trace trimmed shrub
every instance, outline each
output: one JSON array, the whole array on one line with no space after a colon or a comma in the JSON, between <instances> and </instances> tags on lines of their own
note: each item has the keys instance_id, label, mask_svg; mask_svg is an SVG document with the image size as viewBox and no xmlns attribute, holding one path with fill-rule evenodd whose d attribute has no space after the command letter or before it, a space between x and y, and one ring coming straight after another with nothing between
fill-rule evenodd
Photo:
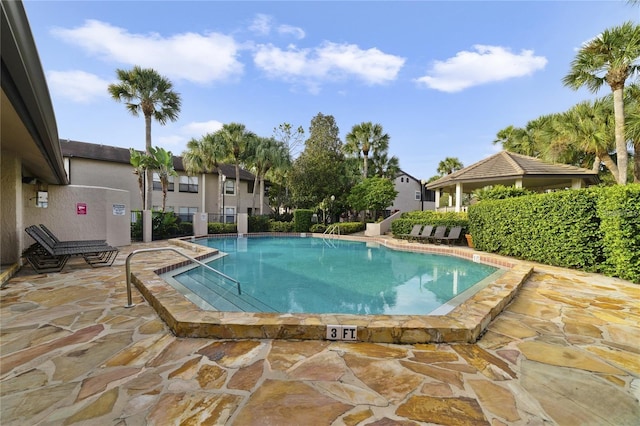
<instances>
[{"instance_id":1,"label":"trimmed shrub","mask_svg":"<svg viewBox=\"0 0 640 426\"><path fill-rule=\"evenodd\" d=\"M270 221L269 224L269 229L267 229L271 232L280 232L284 233L293 232L294 228L294 226L293 222L274 221Z\"/></svg>"},{"instance_id":2,"label":"trimmed shrub","mask_svg":"<svg viewBox=\"0 0 640 426\"><path fill-rule=\"evenodd\" d=\"M294 211L294 232L309 232L311 225L311 220L315 210L305 209L298 209Z\"/></svg>"},{"instance_id":3,"label":"trimmed shrub","mask_svg":"<svg viewBox=\"0 0 640 426\"><path fill-rule=\"evenodd\" d=\"M469 222L467 218L467 214L463 212L459 213L451 212L443 213L439 213L435 211L413 211L402 214L400 219L393 221L391 225L391 230L394 236L408 234L415 224L440 226L443 225L448 227L449 229L454 226L462 226L462 234L468 233L469 226Z\"/></svg>"},{"instance_id":4,"label":"trimmed shrub","mask_svg":"<svg viewBox=\"0 0 640 426\"><path fill-rule=\"evenodd\" d=\"M598 197L597 208L601 223L603 251L606 259L602 267L603 273L619 277L640 284L640 184L630 184L624 186L618 185L597 190Z\"/></svg>"},{"instance_id":5,"label":"trimmed shrub","mask_svg":"<svg viewBox=\"0 0 640 426\"><path fill-rule=\"evenodd\" d=\"M190 222L181 222L179 225L180 229L180 233L183 235L193 235L193 224Z\"/></svg>"},{"instance_id":6,"label":"trimmed shrub","mask_svg":"<svg viewBox=\"0 0 640 426\"><path fill-rule=\"evenodd\" d=\"M327 226L322 223L318 223L320 224L315 224L311 226L310 231L310 232L315 233L323 233L326 231L327 227Z\"/></svg>"},{"instance_id":7,"label":"trimmed shrub","mask_svg":"<svg viewBox=\"0 0 640 426\"><path fill-rule=\"evenodd\" d=\"M563 191L545 194L538 194L501 200L483 201L469 208L469 226L476 249L553 265L601 272L640 284L640 185L631 185Z\"/></svg>"},{"instance_id":8,"label":"trimmed shrub","mask_svg":"<svg viewBox=\"0 0 640 426\"><path fill-rule=\"evenodd\" d=\"M352 234L358 232L364 231L366 228L366 224L361 222L343 222L339 223L335 223L328 226L333 227L338 227L339 231L338 233L342 235Z\"/></svg>"},{"instance_id":9,"label":"trimmed shrub","mask_svg":"<svg viewBox=\"0 0 640 426\"><path fill-rule=\"evenodd\" d=\"M269 217L265 215L252 215L248 217L248 232L252 233L253 232L257 233L258 232L269 232Z\"/></svg>"},{"instance_id":10,"label":"trimmed shrub","mask_svg":"<svg viewBox=\"0 0 640 426\"><path fill-rule=\"evenodd\" d=\"M220 234L233 233L237 233L237 227L235 223L227 223L229 224L214 222L209 222L207 228L208 234Z\"/></svg>"}]
</instances>

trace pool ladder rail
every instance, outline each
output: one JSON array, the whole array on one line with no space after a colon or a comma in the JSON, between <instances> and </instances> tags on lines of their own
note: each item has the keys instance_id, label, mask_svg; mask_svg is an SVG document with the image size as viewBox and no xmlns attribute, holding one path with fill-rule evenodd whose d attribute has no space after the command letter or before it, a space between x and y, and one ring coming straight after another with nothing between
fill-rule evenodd
<instances>
[{"instance_id":1,"label":"pool ladder rail","mask_svg":"<svg viewBox=\"0 0 640 426\"><path fill-rule=\"evenodd\" d=\"M335 244L331 241L325 238L331 235L335 236L336 235L340 235L340 227L338 223L329 225L323 233L323 239L324 243L328 245L329 247L336 248Z\"/></svg>"},{"instance_id":2,"label":"pool ladder rail","mask_svg":"<svg viewBox=\"0 0 640 426\"><path fill-rule=\"evenodd\" d=\"M234 279L204 263L172 247L160 247L158 248L151 248L135 250L128 255L125 263L126 273L127 295L127 300L128 304L124 307L129 308L136 306L132 303L131 280L131 272L130 263L133 256L139 253L147 252L166 251L172 251L205 268L217 274L222 277L235 283L237 287L238 295L242 295L240 282Z\"/></svg>"}]
</instances>

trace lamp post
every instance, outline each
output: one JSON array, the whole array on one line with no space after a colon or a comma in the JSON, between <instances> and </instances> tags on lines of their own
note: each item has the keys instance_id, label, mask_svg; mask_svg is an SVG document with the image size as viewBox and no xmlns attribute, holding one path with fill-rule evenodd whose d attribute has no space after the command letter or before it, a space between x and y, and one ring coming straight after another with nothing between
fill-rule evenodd
<instances>
[{"instance_id":1,"label":"lamp post","mask_svg":"<svg viewBox=\"0 0 640 426\"><path fill-rule=\"evenodd\" d=\"M331 202L329 208L329 217L331 220L331 215L333 204L333 203L335 200L335 196L333 195L332 194L330 198Z\"/></svg>"},{"instance_id":2,"label":"lamp post","mask_svg":"<svg viewBox=\"0 0 640 426\"><path fill-rule=\"evenodd\" d=\"M421 190L420 194L421 204L421 211L424 211L424 206L425 190L425 186L426 182L423 178L423 180L421 180Z\"/></svg>"},{"instance_id":3,"label":"lamp post","mask_svg":"<svg viewBox=\"0 0 640 426\"><path fill-rule=\"evenodd\" d=\"M226 223L225 211L224 202L226 189L225 185L226 179L226 175L222 174L221 176L222 184L222 204L221 208L222 220L223 223Z\"/></svg>"}]
</instances>

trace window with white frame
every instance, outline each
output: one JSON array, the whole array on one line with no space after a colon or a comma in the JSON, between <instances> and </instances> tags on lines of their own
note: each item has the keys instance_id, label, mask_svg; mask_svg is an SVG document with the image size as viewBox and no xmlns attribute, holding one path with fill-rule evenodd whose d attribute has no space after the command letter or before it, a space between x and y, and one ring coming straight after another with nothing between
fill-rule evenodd
<instances>
[{"instance_id":1,"label":"window with white frame","mask_svg":"<svg viewBox=\"0 0 640 426\"><path fill-rule=\"evenodd\" d=\"M420 201L421 199L421 192L419 191L415 191L415 200Z\"/></svg>"},{"instance_id":2,"label":"window with white frame","mask_svg":"<svg viewBox=\"0 0 640 426\"><path fill-rule=\"evenodd\" d=\"M179 185L179 192L183 192L196 193L198 192L198 176L180 176Z\"/></svg>"},{"instance_id":3,"label":"window with white frame","mask_svg":"<svg viewBox=\"0 0 640 426\"><path fill-rule=\"evenodd\" d=\"M225 185L224 187L225 195L235 195L235 179L228 179L226 180L225 181Z\"/></svg>"},{"instance_id":4,"label":"window with white frame","mask_svg":"<svg viewBox=\"0 0 640 426\"><path fill-rule=\"evenodd\" d=\"M153 174L153 190L158 190L158 191L162 190L162 186L159 174L155 172ZM168 176L168 183L167 190L170 191L174 191L174 177L172 176Z\"/></svg>"}]
</instances>

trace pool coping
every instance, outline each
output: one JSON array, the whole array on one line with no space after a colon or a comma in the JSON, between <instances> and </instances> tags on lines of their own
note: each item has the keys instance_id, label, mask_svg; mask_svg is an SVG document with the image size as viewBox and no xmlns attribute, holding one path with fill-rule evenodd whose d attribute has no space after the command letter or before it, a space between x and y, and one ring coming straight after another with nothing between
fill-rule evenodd
<instances>
[{"instance_id":1,"label":"pool coping","mask_svg":"<svg viewBox=\"0 0 640 426\"><path fill-rule=\"evenodd\" d=\"M467 247L415 243L388 237L333 236L329 238L368 242L375 242L392 249L454 256L506 269L505 273L464 302L445 315L379 315L275 313L224 312L203 310L186 298L163 279L160 275L185 266L189 261L174 262L153 271L143 270L132 272L132 282L176 336L231 339L327 340L327 326L357 326L357 342L413 344L422 343L472 343L478 340L488 325L512 300L521 286L533 271L532 267L516 260L473 250ZM197 252L197 260L204 260L217 254L217 250L193 243L194 238L172 239L169 243ZM322 234L303 234L261 233L244 235L248 237L273 236L300 236L323 238Z\"/></svg>"}]
</instances>

